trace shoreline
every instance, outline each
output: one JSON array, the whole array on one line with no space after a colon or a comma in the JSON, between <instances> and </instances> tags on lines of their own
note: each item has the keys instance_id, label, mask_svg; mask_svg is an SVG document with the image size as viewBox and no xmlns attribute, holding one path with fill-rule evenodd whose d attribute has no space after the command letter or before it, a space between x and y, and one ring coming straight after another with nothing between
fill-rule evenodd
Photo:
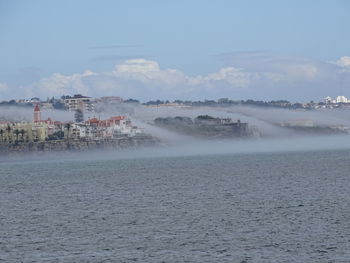
<instances>
[{"instance_id":1,"label":"shoreline","mask_svg":"<svg viewBox=\"0 0 350 263\"><path fill-rule=\"evenodd\" d=\"M133 148L137 148L147 146L154 146L160 143L159 139L150 135L144 135L140 136L128 137L123 137L110 139L88 140L83 139L79 140L76 139L72 140L53 140L33 142L24 142L5 144L0 144L0 156L24 153L33 153L56 152L84 152L92 150L113 150Z\"/></svg>"}]
</instances>

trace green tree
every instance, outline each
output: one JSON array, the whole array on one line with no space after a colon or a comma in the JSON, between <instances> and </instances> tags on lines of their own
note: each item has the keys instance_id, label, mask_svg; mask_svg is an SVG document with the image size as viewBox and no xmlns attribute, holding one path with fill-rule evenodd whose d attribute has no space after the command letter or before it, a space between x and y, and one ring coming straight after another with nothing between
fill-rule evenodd
<instances>
[{"instance_id":1,"label":"green tree","mask_svg":"<svg viewBox=\"0 0 350 263\"><path fill-rule=\"evenodd\" d=\"M15 129L14 132L15 136L16 134L16 139L15 143L18 143L19 142L19 138L20 130L19 129Z\"/></svg>"},{"instance_id":2,"label":"green tree","mask_svg":"<svg viewBox=\"0 0 350 263\"><path fill-rule=\"evenodd\" d=\"M7 133L7 141L10 142L10 138L11 138L10 134L11 130L11 126L9 124L6 129Z\"/></svg>"},{"instance_id":3,"label":"green tree","mask_svg":"<svg viewBox=\"0 0 350 263\"><path fill-rule=\"evenodd\" d=\"M27 132L23 129L20 130L21 138L22 142L26 141L24 139L24 134Z\"/></svg>"},{"instance_id":4,"label":"green tree","mask_svg":"<svg viewBox=\"0 0 350 263\"><path fill-rule=\"evenodd\" d=\"M65 125L66 131L67 129L67 134L66 138L69 142L70 137L70 133L71 125L70 123L66 123Z\"/></svg>"},{"instance_id":5,"label":"green tree","mask_svg":"<svg viewBox=\"0 0 350 263\"><path fill-rule=\"evenodd\" d=\"M4 130L2 129L0 129L1 141L2 143L3 141Z\"/></svg>"}]
</instances>

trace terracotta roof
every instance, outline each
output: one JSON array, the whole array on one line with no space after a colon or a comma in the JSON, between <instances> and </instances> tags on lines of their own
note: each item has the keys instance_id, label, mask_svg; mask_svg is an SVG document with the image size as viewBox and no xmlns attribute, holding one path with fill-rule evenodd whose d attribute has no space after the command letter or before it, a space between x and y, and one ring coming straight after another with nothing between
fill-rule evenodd
<instances>
[{"instance_id":1,"label":"terracotta roof","mask_svg":"<svg viewBox=\"0 0 350 263\"><path fill-rule=\"evenodd\" d=\"M112 120L117 121L125 119L125 116L112 116L114 117L110 117L109 120Z\"/></svg>"},{"instance_id":2,"label":"terracotta roof","mask_svg":"<svg viewBox=\"0 0 350 263\"><path fill-rule=\"evenodd\" d=\"M96 118L95 117L90 119L86 122L93 123L99 123L100 121Z\"/></svg>"}]
</instances>

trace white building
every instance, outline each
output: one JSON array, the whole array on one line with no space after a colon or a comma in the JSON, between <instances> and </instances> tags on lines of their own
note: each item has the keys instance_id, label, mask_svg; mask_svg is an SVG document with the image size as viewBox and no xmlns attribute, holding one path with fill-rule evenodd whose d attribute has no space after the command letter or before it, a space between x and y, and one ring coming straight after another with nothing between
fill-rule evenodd
<instances>
[{"instance_id":1,"label":"white building","mask_svg":"<svg viewBox=\"0 0 350 263\"><path fill-rule=\"evenodd\" d=\"M66 108L71 111L75 111L78 109L80 109L85 112L94 112L95 110L96 99L94 98L89 97L80 95L81 94L77 94L72 97L65 98L64 101Z\"/></svg>"},{"instance_id":2,"label":"white building","mask_svg":"<svg viewBox=\"0 0 350 263\"><path fill-rule=\"evenodd\" d=\"M324 102L327 104L331 104L344 103L350 103L350 101L347 97L343 96L337 96L334 100L332 97L328 96L324 98Z\"/></svg>"},{"instance_id":3,"label":"white building","mask_svg":"<svg viewBox=\"0 0 350 263\"><path fill-rule=\"evenodd\" d=\"M336 103L347 103L350 101L344 96L337 96L336 99Z\"/></svg>"},{"instance_id":4,"label":"white building","mask_svg":"<svg viewBox=\"0 0 350 263\"><path fill-rule=\"evenodd\" d=\"M324 100L325 104L331 104L333 101L332 97L328 96L324 98Z\"/></svg>"},{"instance_id":5,"label":"white building","mask_svg":"<svg viewBox=\"0 0 350 263\"><path fill-rule=\"evenodd\" d=\"M80 139L84 138L91 139L99 139L106 138L112 139L121 136L133 136L144 133L144 130L136 127L132 125L131 120L123 116L115 116L105 120L100 120L96 118L89 119L84 123L72 123L70 130L70 137L76 139Z\"/></svg>"}]
</instances>

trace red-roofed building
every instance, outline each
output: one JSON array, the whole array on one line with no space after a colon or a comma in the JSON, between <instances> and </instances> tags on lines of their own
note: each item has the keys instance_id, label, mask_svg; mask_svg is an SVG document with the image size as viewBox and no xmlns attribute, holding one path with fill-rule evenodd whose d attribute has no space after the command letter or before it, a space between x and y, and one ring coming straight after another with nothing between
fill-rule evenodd
<instances>
[{"instance_id":1,"label":"red-roofed building","mask_svg":"<svg viewBox=\"0 0 350 263\"><path fill-rule=\"evenodd\" d=\"M34 122L40 122L41 120L41 112L39 107L37 103L34 108Z\"/></svg>"}]
</instances>

